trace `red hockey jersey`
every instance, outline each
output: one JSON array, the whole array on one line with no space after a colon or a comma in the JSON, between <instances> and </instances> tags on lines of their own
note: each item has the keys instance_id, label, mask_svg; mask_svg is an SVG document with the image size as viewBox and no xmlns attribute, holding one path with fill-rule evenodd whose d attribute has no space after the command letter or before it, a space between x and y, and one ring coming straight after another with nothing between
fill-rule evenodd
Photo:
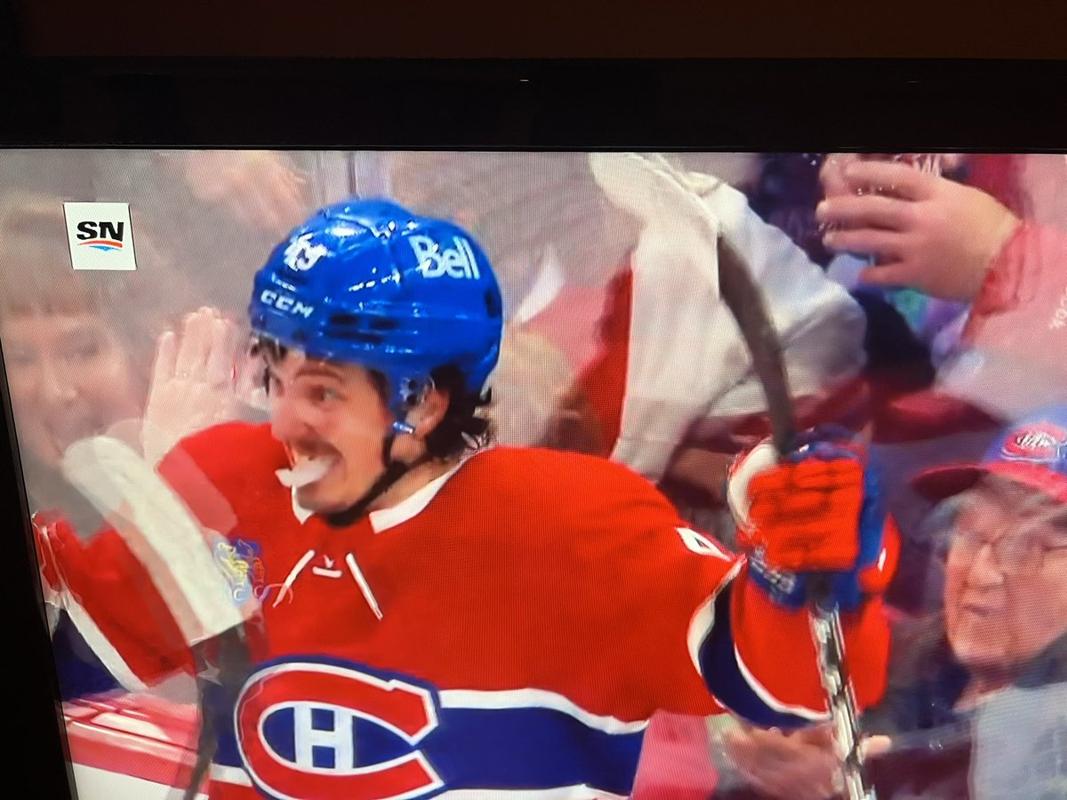
<instances>
[{"instance_id":1,"label":"red hockey jersey","mask_svg":"<svg viewBox=\"0 0 1067 800\"><path fill-rule=\"evenodd\" d=\"M454 792L527 790L537 797L613 797L630 793L648 720L656 708L703 715L720 709L701 676L702 666L726 662L701 654L715 631L727 630L729 678L717 700L745 710L757 702L772 713L817 717L824 711L805 614L779 611L743 580L730 591L729 617L714 626L727 583L744 572L744 561L687 526L651 484L620 465L589 457L547 451L495 448L478 453L398 504L340 530L299 508L273 473L288 462L266 426L229 424L194 435L163 461L160 471L206 527L225 535L214 546L218 566L230 577L231 603L259 600L259 624L248 626L255 669L232 708L216 709L221 731L211 777L211 798L413 798ZM105 640L124 671L147 683L192 664L178 625L168 616L167 603L117 533L105 530L86 547L60 523L39 525L47 571L80 611L71 617L95 629L90 641ZM861 703L877 698L884 680L885 636L877 601L849 622L850 657Z\"/></svg>"}]
</instances>

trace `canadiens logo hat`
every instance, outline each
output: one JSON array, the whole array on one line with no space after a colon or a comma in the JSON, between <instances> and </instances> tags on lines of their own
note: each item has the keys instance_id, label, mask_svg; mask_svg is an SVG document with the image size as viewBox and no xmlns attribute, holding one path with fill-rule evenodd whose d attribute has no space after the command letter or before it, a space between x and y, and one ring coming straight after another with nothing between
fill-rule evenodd
<instances>
[{"instance_id":1,"label":"canadiens logo hat","mask_svg":"<svg viewBox=\"0 0 1067 800\"><path fill-rule=\"evenodd\" d=\"M1037 489L1057 500L1067 501L1067 406L1057 406L1038 411L1007 427L988 449L981 461L976 463L951 465L925 470L912 483L920 493L932 499L942 499L968 489L984 475L991 474L1009 478Z\"/></svg>"}]
</instances>

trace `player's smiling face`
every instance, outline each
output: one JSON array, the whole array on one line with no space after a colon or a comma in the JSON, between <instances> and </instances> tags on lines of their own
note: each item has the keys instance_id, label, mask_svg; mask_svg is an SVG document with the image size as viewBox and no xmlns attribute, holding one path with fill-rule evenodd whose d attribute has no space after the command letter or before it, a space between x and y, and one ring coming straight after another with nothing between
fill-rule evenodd
<instances>
[{"instance_id":1,"label":"player's smiling face","mask_svg":"<svg viewBox=\"0 0 1067 800\"><path fill-rule=\"evenodd\" d=\"M298 352L288 351L279 358L264 357L273 434L285 447L292 463L297 486L297 500L304 507L317 512L339 511L353 504L367 491L382 471L382 444L392 422L392 417L370 373L361 367L307 358Z\"/></svg>"}]
</instances>

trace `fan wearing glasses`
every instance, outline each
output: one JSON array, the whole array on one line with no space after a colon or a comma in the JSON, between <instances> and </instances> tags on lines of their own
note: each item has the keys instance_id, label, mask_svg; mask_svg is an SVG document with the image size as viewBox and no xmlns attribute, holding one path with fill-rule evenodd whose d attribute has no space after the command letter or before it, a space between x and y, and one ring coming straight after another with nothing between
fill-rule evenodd
<instances>
[{"instance_id":1,"label":"fan wearing glasses","mask_svg":"<svg viewBox=\"0 0 1067 800\"><path fill-rule=\"evenodd\" d=\"M967 670L968 679L954 705L960 709L974 706L990 694L1014 684L1038 663L1067 649L1063 641L1067 635L1067 406L1042 411L1012 426L995 441L979 464L941 467L919 475L915 485L930 498L943 499L943 509L950 514L944 552L944 631L955 661Z\"/></svg>"},{"instance_id":2,"label":"fan wearing glasses","mask_svg":"<svg viewBox=\"0 0 1067 800\"><path fill-rule=\"evenodd\" d=\"M949 465L920 473L914 482L919 491L937 503L930 521L940 546L943 612L920 618L899 620L894 626L888 690L882 702L864 715L869 768L880 800L912 798L1067 798L1067 405L1040 410L1003 429L979 463ZM828 731L815 728L791 734L741 727L722 733L723 778L715 800L760 797L820 800L838 797L837 765Z\"/></svg>"}]
</instances>

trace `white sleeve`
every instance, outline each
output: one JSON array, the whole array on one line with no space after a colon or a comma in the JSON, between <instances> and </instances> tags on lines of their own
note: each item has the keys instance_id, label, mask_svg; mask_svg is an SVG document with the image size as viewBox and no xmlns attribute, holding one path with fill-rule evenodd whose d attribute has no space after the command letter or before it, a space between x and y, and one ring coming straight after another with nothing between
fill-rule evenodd
<instances>
[{"instance_id":1,"label":"white sleeve","mask_svg":"<svg viewBox=\"0 0 1067 800\"><path fill-rule=\"evenodd\" d=\"M720 299L717 282L717 251L707 237L680 238L677 231L648 219L633 257L633 292L626 385L619 439L611 457L658 481L688 425L704 417L756 413L766 408L761 388L751 369L750 357L730 311ZM688 186L700 199L713 228L724 236L744 258L763 291L768 310L782 343L791 390L797 396L817 394L853 378L864 365L863 338L866 320L858 304L779 229L762 221L741 193L711 176L687 175Z\"/></svg>"}]
</instances>

